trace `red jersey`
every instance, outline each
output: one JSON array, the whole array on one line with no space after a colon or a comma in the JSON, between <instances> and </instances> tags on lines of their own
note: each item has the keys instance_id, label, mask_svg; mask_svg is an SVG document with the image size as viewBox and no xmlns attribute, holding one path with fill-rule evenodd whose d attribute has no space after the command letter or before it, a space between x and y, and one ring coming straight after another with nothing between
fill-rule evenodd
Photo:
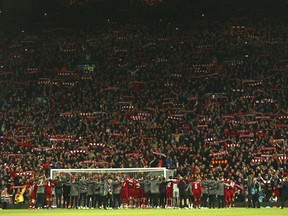
<instances>
[{"instance_id":1,"label":"red jersey","mask_svg":"<svg viewBox=\"0 0 288 216\"><path fill-rule=\"evenodd\" d=\"M230 184L230 188L229 188L231 192L232 190L235 194L236 188L243 189L242 186L241 186L237 184L233 181L231 181Z\"/></svg>"},{"instance_id":2,"label":"red jersey","mask_svg":"<svg viewBox=\"0 0 288 216\"><path fill-rule=\"evenodd\" d=\"M192 190L193 194L196 193L202 193L202 186L200 182L199 181L195 181L193 182L192 183Z\"/></svg>"},{"instance_id":3,"label":"red jersey","mask_svg":"<svg viewBox=\"0 0 288 216\"><path fill-rule=\"evenodd\" d=\"M135 188L136 182L136 180L134 179L128 179L128 187L129 189L134 188Z\"/></svg>"},{"instance_id":4,"label":"red jersey","mask_svg":"<svg viewBox=\"0 0 288 216\"><path fill-rule=\"evenodd\" d=\"M227 179L225 179L223 180L224 186L224 192L226 189L226 191L230 189L231 180Z\"/></svg>"},{"instance_id":5,"label":"red jersey","mask_svg":"<svg viewBox=\"0 0 288 216\"><path fill-rule=\"evenodd\" d=\"M174 181L173 183L174 180L168 180L166 186L166 191L169 190L169 191L173 191L173 185Z\"/></svg>"},{"instance_id":6,"label":"red jersey","mask_svg":"<svg viewBox=\"0 0 288 216\"><path fill-rule=\"evenodd\" d=\"M135 195L135 190L136 180L132 178L130 179L128 179L128 193L129 197L134 197Z\"/></svg>"},{"instance_id":7,"label":"red jersey","mask_svg":"<svg viewBox=\"0 0 288 216\"><path fill-rule=\"evenodd\" d=\"M48 181L44 183L45 189L45 193L50 194L52 194L52 190L53 184L51 181Z\"/></svg>"},{"instance_id":8,"label":"red jersey","mask_svg":"<svg viewBox=\"0 0 288 216\"><path fill-rule=\"evenodd\" d=\"M37 189L37 183L33 184L32 184L30 188L30 195L31 199L36 199Z\"/></svg>"},{"instance_id":9,"label":"red jersey","mask_svg":"<svg viewBox=\"0 0 288 216\"><path fill-rule=\"evenodd\" d=\"M140 190L141 186L139 182L136 182L135 185L135 189Z\"/></svg>"},{"instance_id":10,"label":"red jersey","mask_svg":"<svg viewBox=\"0 0 288 216\"><path fill-rule=\"evenodd\" d=\"M136 182L135 184L135 188L134 191L135 189L134 196L136 198L141 198L141 186L139 182Z\"/></svg>"},{"instance_id":11,"label":"red jersey","mask_svg":"<svg viewBox=\"0 0 288 216\"><path fill-rule=\"evenodd\" d=\"M128 179L125 179L122 183L122 190L128 190Z\"/></svg>"}]
</instances>

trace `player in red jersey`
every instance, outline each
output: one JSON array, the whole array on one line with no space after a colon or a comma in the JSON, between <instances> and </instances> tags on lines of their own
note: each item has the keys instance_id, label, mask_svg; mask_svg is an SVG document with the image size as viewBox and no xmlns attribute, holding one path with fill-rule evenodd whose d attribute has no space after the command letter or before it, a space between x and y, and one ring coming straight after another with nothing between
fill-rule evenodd
<instances>
[{"instance_id":1,"label":"player in red jersey","mask_svg":"<svg viewBox=\"0 0 288 216\"><path fill-rule=\"evenodd\" d=\"M179 179L174 179L173 182L173 204L171 204L175 207L179 207L180 206L179 191L178 185Z\"/></svg>"},{"instance_id":2,"label":"player in red jersey","mask_svg":"<svg viewBox=\"0 0 288 216\"><path fill-rule=\"evenodd\" d=\"M30 189L30 195L31 199L29 207L29 209L35 209L35 205L37 190L37 183L32 180L30 183L30 186L31 184L29 191Z\"/></svg>"},{"instance_id":3,"label":"player in red jersey","mask_svg":"<svg viewBox=\"0 0 288 216\"><path fill-rule=\"evenodd\" d=\"M128 181L128 187L129 203L128 202L129 206L131 202L130 201L132 200L133 207L135 204L135 190L136 180L133 178L129 178Z\"/></svg>"},{"instance_id":4,"label":"player in red jersey","mask_svg":"<svg viewBox=\"0 0 288 216\"><path fill-rule=\"evenodd\" d=\"M194 208L200 208L202 195L202 191L201 178L199 177L197 178L196 179L196 180L192 182L192 190L194 201Z\"/></svg>"},{"instance_id":5,"label":"player in red jersey","mask_svg":"<svg viewBox=\"0 0 288 216\"><path fill-rule=\"evenodd\" d=\"M45 189L45 198L46 204L45 202L47 209L48 207L51 208L52 206L52 200L53 202L52 196L52 192L53 184L52 180L48 179L50 180L48 180L44 183Z\"/></svg>"},{"instance_id":6,"label":"player in red jersey","mask_svg":"<svg viewBox=\"0 0 288 216\"><path fill-rule=\"evenodd\" d=\"M136 180L135 183L134 196L133 205L137 206L135 207L140 207L141 205L141 186L139 180Z\"/></svg>"},{"instance_id":7,"label":"player in red jersey","mask_svg":"<svg viewBox=\"0 0 288 216\"><path fill-rule=\"evenodd\" d=\"M121 204L125 204L127 205L129 204L129 200L128 185L128 179L126 178L125 177L122 181L121 189L120 198L120 202Z\"/></svg>"},{"instance_id":8,"label":"player in red jersey","mask_svg":"<svg viewBox=\"0 0 288 216\"><path fill-rule=\"evenodd\" d=\"M229 201L229 207L235 207L235 196L236 188L242 189L242 187L234 182L233 180L230 180L229 194L229 198L228 203Z\"/></svg>"},{"instance_id":9,"label":"player in red jersey","mask_svg":"<svg viewBox=\"0 0 288 216\"><path fill-rule=\"evenodd\" d=\"M168 208L171 207L172 207L173 191L173 185L174 179L172 179L172 176L170 176L167 182L166 187L166 194L167 204L166 204Z\"/></svg>"},{"instance_id":10,"label":"player in red jersey","mask_svg":"<svg viewBox=\"0 0 288 216\"><path fill-rule=\"evenodd\" d=\"M232 200L230 187L231 181L230 179L224 179L222 180L224 184L224 197L225 207L228 208L231 204L231 200Z\"/></svg>"}]
</instances>

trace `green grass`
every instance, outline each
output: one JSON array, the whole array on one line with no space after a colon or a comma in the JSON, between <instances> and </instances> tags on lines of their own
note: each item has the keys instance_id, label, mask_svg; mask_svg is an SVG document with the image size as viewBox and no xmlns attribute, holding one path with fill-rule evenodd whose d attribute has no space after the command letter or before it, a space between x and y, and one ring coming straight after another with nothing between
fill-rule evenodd
<instances>
[{"instance_id":1,"label":"green grass","mask_svg":"<svg viewBox=\"0 0 288 216\"><path fill-rule=\"evenodd\" d=\"M240 216L275 216L288 216L288 208L281 209L277 208L273 208L267 209L263 208L259 209L233 208L235 209L194 209L190 210L180 209L132 209L110 210L80 210L68 209L36 210L1 210L0 213L1 216L15 216L13 215L22 216L58 216L104 216L144 216L148 215L155 216L201 216L231 216L235 215Z\"/></svg>"}]
</instances>

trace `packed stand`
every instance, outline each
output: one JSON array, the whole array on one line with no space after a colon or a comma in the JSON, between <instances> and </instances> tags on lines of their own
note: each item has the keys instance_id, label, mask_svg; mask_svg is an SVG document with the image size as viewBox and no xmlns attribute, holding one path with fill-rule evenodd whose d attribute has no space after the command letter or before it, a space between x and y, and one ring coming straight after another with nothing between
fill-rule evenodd
<instances>
[{"instance_id":1,"label":"packed stand","mask_svg":"<svg viewBox=\"0 0 288 216\"><path fill-rule=\"evenodd\" d=\"M92 27L81 27L51 26L38 27L30 31L16 29L15 33L1 41L0 103L1 107L0 119L1 131L1 188L6 187L15 195L41 176L45 182L51 168L167 167L177 170L177 175L193 178L221 179L229 179L241 186L241 201L245 201L245 194L251 193L248 182L255 177L261 185L264 198L267 202L273 194L279 198L281 183L287 171L287 86L288 55L287 50L287 25L278 21L246 18L217 21L203 13L195 22L178 24L161 19L151 23L135 22L123 23L108 19L105 23Z\"/></svg>"}]
</instances>

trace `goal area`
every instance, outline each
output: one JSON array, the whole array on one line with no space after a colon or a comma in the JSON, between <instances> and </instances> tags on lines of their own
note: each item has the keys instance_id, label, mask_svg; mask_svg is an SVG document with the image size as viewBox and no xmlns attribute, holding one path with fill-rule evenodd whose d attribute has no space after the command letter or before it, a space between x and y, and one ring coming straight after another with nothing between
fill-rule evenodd
<instances>
[{"instance_id":1,"label":"goal area","mask_svg":"<svg viewBox=\"0 0 288 216\"><path fill-rule=\"evenodd\" d=\"M99 176L97 177L114 176L118 175L123 176L127 176L139 179L142 178L159 176L164 177L167 179L171 176L174 177L175 169L157 168L98 168L90 168L88 169L51 169L50 172L50 178L53 179L57 176L60 176L65 175L73 177L74 176L83 177Z\"/></svg>"}]
</instances>

